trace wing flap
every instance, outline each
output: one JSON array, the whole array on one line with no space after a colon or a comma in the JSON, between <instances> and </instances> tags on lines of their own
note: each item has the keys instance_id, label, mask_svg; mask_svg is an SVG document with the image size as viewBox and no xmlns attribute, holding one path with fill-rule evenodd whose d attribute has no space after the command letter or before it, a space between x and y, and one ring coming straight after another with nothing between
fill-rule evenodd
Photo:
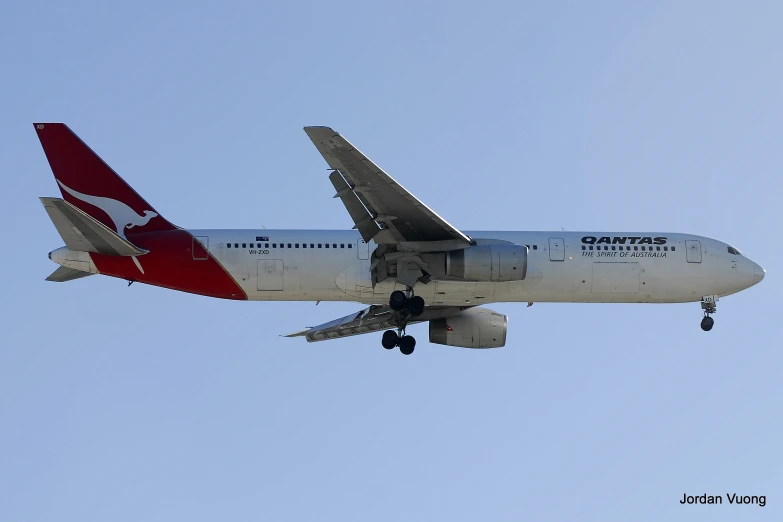
<instances>
[{"instance_id":1,"label":"wing flap","mask_svg":"<svg viewBox=\"0 0 783 522\"><path fill-rule=\"evenodd\" d=\"M344 179L338 170L336 170L328 176L336 191L335 197L339 197L346 208L355 224L354 228L358 229L364 240L368 243L380 230L373 217L367 210L350 186Z\"/></svg>"}]
</instances>

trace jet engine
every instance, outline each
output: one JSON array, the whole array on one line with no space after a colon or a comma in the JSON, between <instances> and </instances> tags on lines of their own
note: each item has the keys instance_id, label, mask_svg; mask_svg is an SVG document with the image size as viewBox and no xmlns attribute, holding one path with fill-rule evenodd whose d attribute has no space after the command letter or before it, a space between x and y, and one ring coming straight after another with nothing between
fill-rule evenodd
<instances>
[{"instance_id":1,"label":"jet engine","mask_svg":"<svg viewBox=\"0 0 783 522\"><path fill-rule=\"evenodd\" d=\"M458 315L446 318L431 320L429 324L429 339L431 343L452 346L470 348L489 348L504 347L506 340L508 317L486 308L471 308Z\"/></svg>"},{"instance_id":2,"label":"jet engine","mask_svg":"<svg viewBox=\"0 0 783 522\"><path fill-rule=\"evenodd\" d=\"M523 280L526 276L527 268L527 247L513 244L492 244L472 247L446 252L446 275L468 281L487 282L495 282Z\"/></svg>"}]
</instances>

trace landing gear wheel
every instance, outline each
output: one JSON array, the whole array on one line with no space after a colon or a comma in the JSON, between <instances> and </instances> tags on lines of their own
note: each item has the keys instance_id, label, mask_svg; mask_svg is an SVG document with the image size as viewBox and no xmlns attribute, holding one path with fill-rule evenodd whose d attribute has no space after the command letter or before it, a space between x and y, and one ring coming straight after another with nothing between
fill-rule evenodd
<instances>
[{"instance_id":1,"label":"landing gear wheel","mask_svg":"<svg viewBox=\"0 0 783 522\"><path fill-rule=\"evenodd\" d=\"M701 324L701 329L704 331L709 331L713 328L714 324L714 320L711 316L706 316L702 319Z\"/></svg>"},{"instance_id":2,"label":"landing gear wheel","mask_svg":"<svg viewBox=\"0 0 783 522\"><path fill-rule=\"evenodd\" d=\"M409 355L412 354L415 348L416 342L414 336L405 335L399 338L399 345L401 353L405 355Z\"/></svg>"},{"instance_id":3,"label":"landing gear wheel","mask_svg":"<svg viewBox=\"0 0 783 522\"><path fill-rule=\"evenodd\" d=\"M399 341L399 337L397 333L393 330L388 330L384 332L382 339L382 346L386 349L392 349L397 345Z\"/></svg>"},{"instance_id":4,"label":"landing gear wheel","mask_svg":"<svg viewBox=\"0 0 783 522\"><path fill-rule=\"evenodd\" d=\"M419 296L412 296L408 301L407 306L412 316L418 316L422 314L425 307L425 303L423 298Z\"/></svg>"},{"instance_id":5,"label":"landing gear wheel","mask_svg":"<svg viewBox=\"0 0 783 522\"><path fill-rule=\"evenodd\" d=\"M391 293L389 303L390 309L397 311L402 310L407 304L408 300L404 292L398 290Z\"/></svg>"}]
</instances>

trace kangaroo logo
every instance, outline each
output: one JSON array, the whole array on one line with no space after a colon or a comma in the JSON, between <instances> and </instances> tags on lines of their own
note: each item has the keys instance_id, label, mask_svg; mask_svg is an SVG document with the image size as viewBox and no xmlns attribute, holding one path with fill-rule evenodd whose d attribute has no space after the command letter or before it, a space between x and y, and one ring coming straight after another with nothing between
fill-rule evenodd
<instances>
[{"instance_id":1,"label":"kangaroo logo","mask_svg":"<svg viewBox=\"0 0 783 522\"><path fill-rule=\"evenodd\" d=\"M143 215L139 215L129 206L117 200L109 198L93 196L81 193L70 188L57 179L58 184L67 192L75 198L92 205L100 209L108 215L111 219L118 235L125 239L125 228L141 227L145 226L151 219L159 215L151 210L145 210Z\"/></svg>"}]
</instances>

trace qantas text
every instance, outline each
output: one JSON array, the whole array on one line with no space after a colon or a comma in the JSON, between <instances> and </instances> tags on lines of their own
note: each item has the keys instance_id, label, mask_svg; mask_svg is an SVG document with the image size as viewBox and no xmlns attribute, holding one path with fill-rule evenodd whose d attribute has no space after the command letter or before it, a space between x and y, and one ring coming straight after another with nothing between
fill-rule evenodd
<instances>
[{"instance_id":1,"label":"qantas text","mask_svg":"<svg viewBox=\"0 0 783 522\"><path fill-rule=\"evenodd\" d=\"M623 245L627 244L634 245L664 245L668 242L666 237L653 237L625 236L620 237L618 236L610 237L604 236L599 238L592 236L586 236L581 238L582 243L591 245L598 244L619 244Z\"/></svg>"}]
</instances>

